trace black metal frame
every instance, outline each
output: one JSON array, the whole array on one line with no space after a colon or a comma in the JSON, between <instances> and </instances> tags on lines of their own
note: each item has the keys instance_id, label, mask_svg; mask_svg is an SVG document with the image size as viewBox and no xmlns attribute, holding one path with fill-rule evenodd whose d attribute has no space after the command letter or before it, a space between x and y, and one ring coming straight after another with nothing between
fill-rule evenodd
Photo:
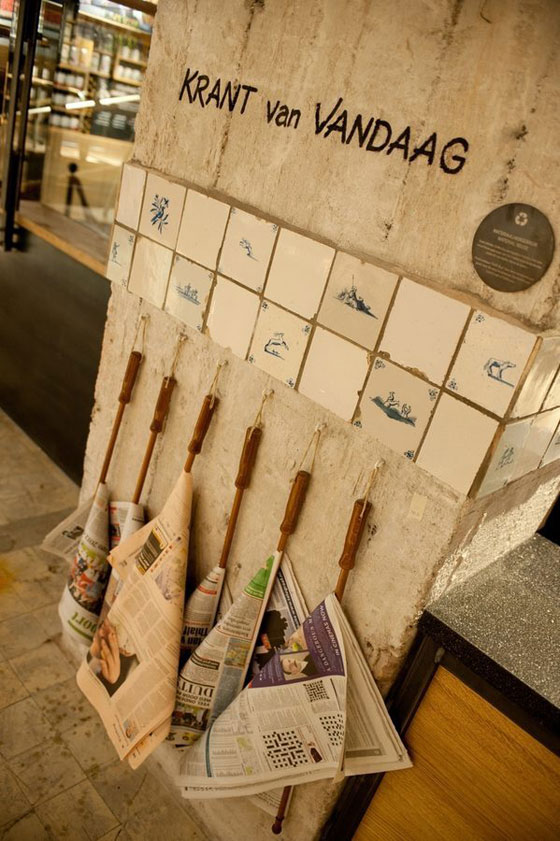
<instances>
[{"instance_id":1,"label":"black metal frame","mask_svg":"<svg viewBox=\"0 0 560 841\"><path fill-rule=\"evenodd\" d=\"M27 129L29 102L41 7L41 0L20 0L17 23L16 37L12 61L12 76L10 90L10 99L5 141L6 149L2 182L1 206L4 216L4 238L3 247L5 251L11 251L14 247L16 239L15 217L19 202L19 196L25 153L25 144Z\"/></svg>"}]
</instances>

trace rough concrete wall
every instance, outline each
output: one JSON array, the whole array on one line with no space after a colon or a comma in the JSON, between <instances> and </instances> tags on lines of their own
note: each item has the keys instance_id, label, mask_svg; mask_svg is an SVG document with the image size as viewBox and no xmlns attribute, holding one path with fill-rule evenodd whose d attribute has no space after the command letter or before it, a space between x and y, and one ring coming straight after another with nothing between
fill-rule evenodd
<instances>
[{"instance_id":1,"label":"rough concrete wall","mask_svg":"<svg viewBox=\"0 0 560 841\"><path fill-rule=\"evenodd\" d=\"M540 285L510 297L485 288L470 266L470 243L477 223L493 207L513 199L533 203L553 219L558 193L548 171L560 109L553 109L552 48L559 25L555 2L446 2L442 0L414 4L414 16L409 2L269 2L161 0L138 123L135 157L143 164L228 195L411 276L478 296L497 308L544 330L559 323L555 301L558 257ZM460 521L472 513L463 498L420 469L306 399L221 350L206 337L191 331L177 368L178 383L168 424L158 446L144 495L151 515L161 506L184 459L186 445L202 398L220 357L230 360L221 380L222 403L194 472L197 494L191 549L191 573L198 577L216 561L223 537L244 430L252 421L264 386L277 390L265 413L265 431L254 480L244 507L232 555L229 580L234 596L275 542L291 476L317 421L328 420L304 514L289 550L306 599L313 606L333 584L351 502L379 456L386 462L373 495L378 533L364 541L344 604L377 680L385 687L394 675L440 567L457 543ZM398 133L410 123L417 138L467 136L471 145L468 163L458 175L380 155L312 134L316 101L332 107L340 94L350 109L390 120ZM131 496L161 378L168 368L180 324L160 310L144 305L151 316L143 371L119 441L110 480L118 497ZM115 286L111 299L85 468L83 495L92 491L112 419L114 403L134 332L140 300ZM243 116L177 102L186 66L259 86L264 97ZM212 839L269 838L270 821L245 801L193 806ZM297 791L284 834L287 841L315 838L337 794L337 788L323 782ZM266 124L265 98L279 98L302 110L302 125L295 131ZM515 534L520 541L544 512L553 489L551 483L534 502L520 501L516 516L525 523ZM499 546L499 538L485 543L485 562Z\"/></svg>"},{"instance_id":2,"label":"rough concrete wall","mask_svg":"<svg viewBox=\"0 0 560 841\"><path fill-rule=\"evenodd\" d=\"M537 473L532 473L493 495L476 501L467 500L464 505L445 561L435 576L429 598L433 601L531 537L539 528L555 501L560 490L560 463L556 461Z\"/></svg>"},{"instance_id":3,"label":"rough concrete wall","mask_svg":"<svg viewBox=\"0 0 560 841\"><path fill-rule=\"evenodd\" d=\"M529 290L509 296L486 287L473 270L470 258L472 237L481 219L495 207L514 200L536 205L554 222L558 215L559 175L555 161L560 122L559 62L560 8L556 0L434 0L415 3L399 0L389 4L374 0L319 0L275 2L161 0L139 118L135 155L141 163L207 187L214 187L304 229L336 241L341 247L364 253L413 278L469 292L503 312L509 313L542 330L560 325L558 253L544 279ZM352 118L357 112L389 121L396 137L409 124L414 143L437 131L438 146L460 135L469 141L468 161L457 175L444 174L437 162L427 167L425 155L409 165L398 150L389 156L341 143L337 131L325 139L314 135L316 102L329 112L341 95ZM238 80L259 87L243 115L177 100L187 66L215 78ZM278 127L266 121L266 101L278 99L303 112L298 129Z\"/></svg>"}]
</instances>

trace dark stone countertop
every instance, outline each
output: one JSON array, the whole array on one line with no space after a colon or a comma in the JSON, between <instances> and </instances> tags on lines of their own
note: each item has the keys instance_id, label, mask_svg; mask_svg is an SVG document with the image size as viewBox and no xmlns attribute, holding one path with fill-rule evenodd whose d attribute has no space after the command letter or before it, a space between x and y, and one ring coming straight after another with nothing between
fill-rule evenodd
<instances>
[{"instance_id":1,"label":"dark stone countertop","mask_svg":"<svg viewBox=\"0 0 560 841\"><path fill-rule=\"evenodd\" d=\"M557 728L560 723L560 614L560 547L536 534L527 541L449 592L428 606L420 622L420 630L434 639L448 652L492 687L547 728Z\"/></svg>"}]
</instances>

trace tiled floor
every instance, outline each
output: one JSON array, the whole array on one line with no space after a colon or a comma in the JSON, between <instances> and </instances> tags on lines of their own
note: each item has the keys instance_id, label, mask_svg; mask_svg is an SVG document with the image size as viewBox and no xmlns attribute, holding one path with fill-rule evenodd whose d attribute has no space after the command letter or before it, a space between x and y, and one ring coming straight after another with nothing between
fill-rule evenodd
<instances>
[{"instance_id":1,"label":"tiled floor","mask_svg":"<svg viewBox=\"0 0 560 841\"><path fill-rule=\"evenodd\" d=\"M75 684L75 666L63 646L56 606L66 578L67 563L37 548L43 536L76 505L78 489L7 416L0 411L0 841L145 841L162 838L166 841L205 841L202 835L175 797L143 767L133 772L126 763L120 763L96 715Z\"/></svg>"}]
</instances>

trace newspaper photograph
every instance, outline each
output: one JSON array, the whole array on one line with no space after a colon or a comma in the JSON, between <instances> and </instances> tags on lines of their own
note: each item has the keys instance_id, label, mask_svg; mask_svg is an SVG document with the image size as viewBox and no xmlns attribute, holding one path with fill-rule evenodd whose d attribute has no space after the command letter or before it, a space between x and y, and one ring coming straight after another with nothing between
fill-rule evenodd
<instances>
[{"instance_id":1,"label":"newspaper photograph","mask_svg":"<svg viewBox=\"0 0 560 841\"><path fill-rule=\"evenodd\" d=\"M75 639L84 645L92 641L97 628L99 615L110 570L107 559L109 548L108 494L107 485L100 483L98 487L72 562L68 579L59 604L58 610L64 629Z\"/></svg>"},{"instance_id":2,"label":"newspaper photograph","mask_svg":"<svg viewBox=\"0 0 560 841\"><path fill-rule=\"evenodd\" d=\"M170 720L174 705L183 611L192 496L192 480L190 475L182 471L173 491L158 516L118 546L111 555L123 580L123 584L105 618L98 628L77 676L78 686L98 712L121 759L126 758L144 738Z\"/></svg>"},{"instance_id":3,"label":"newspaper photograph","mask_svg":"<svg viewBox=\"0 0 560 841\"><path fill-rule=\"evenodd\" d=\"M283 651L277 651L243 691L208 729L203 738L182 754L178 782L185 798L200 799L226 797L251 796L286 785L291 785L356 773L365 773L409 767L410 763L406 750L394 728L346 617L335 596L331 594L313 612L289 639ZM350 718L347 698L361 709L360 726L364 730L359 739L353 736L352 750L358 750L359 772L346 761L345 753ZM356 674L359 679L354 690L347 687ZM364 712L373 697L375 702L372 713ZM362 677L368 686L361 686Z\"/></svg>"},{"instance_id":4,"label":"newspaper photograph","mask_svg":"<svg viewBox=\"0 0 560 841\"><path fill-rule=\"evenodd\" d=\"M267 559L264 566L259 569L220 621L211 630L186 662L179 673L176 700L169 740L177 747L184 748L199 739L207 728L233 700L242 689L249 666L261 621L281 559L281 553L277 552Z\"/></svg>"}]
</instances>

